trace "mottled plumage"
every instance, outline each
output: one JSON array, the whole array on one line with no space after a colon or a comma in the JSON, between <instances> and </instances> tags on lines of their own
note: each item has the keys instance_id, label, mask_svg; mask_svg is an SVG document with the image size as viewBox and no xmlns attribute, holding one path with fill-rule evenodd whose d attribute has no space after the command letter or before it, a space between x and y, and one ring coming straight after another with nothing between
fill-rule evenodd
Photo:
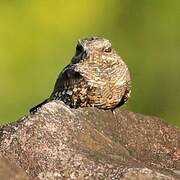
<instances>
[{"instance_id":1,"label":"mottled plumage","mask_svg":"<svg viewBox=\"0 0 180 180\"><path fill-rule=\"evenodd\" d=\"M61 100L72 108L85 107L92 106L103 109L113 109L125 103L128 99L130 95L131 83L129 70L124 62L112 48L111 43L107 39L99 37L90 37L90 38L79 40L76 48L76 52L69 65L65 67L63 71L60 74L57 80L55 85L54 90L49 98L39 105L31 109L30 112L34 111L43 104L52 100Z\"/></svg>"}]
</instances>

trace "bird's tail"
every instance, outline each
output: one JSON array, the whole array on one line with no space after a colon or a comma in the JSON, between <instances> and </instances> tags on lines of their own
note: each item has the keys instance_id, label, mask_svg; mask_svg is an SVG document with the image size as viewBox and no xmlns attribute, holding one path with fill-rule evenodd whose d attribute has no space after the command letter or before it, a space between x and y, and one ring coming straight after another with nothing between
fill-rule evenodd
<instances>
[{"instance_id":1,"label":"bird's tail","mask_svg":"<svg viewBox=\"0 0 180 180\"><path fill-rule=\"evenodd\" d=\"M39 107L40 108L44 103L45 105L48 101L48 99L45 100L39 104L29 110L31 114L32 113L35 113Z\"/></svg>"}]
</instances>

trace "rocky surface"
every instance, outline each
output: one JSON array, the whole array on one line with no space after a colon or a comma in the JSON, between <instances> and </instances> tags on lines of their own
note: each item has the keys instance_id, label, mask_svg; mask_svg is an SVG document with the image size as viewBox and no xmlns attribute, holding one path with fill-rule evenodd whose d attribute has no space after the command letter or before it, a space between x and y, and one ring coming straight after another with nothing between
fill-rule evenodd
<instances>
[{"instance_id":1,"label":"rocky surface","mask_svg":"<svg viewBox=\"0 0 180 180\"><path fill-rule=\"evenodd\" d=\"M30 179L26 176L25 172L16 165L9 161L1 157L0 158L0 179L3 180L26 180Z\"/></svg>"},{"instance_id":2,"label":"rocky surface","mask_svg":"<svg viewBox=\"0 0 180 180\"><path fill-rule=\"evenodd\" d=\"M30 179L115 179L122 179L126 180L131 179L137 179L141 180L148 179L180 179L180 129L171 126L156 117L151 117L136 113L121 110L121 108L114 111L105 111L94 108L85 108L71 109L62 103L58 103L54 101L43 106L39 111L32 115L27 116L14 123L1 127L0 132L0 154L13 163L22 168L26 172Z\"/></svg>"}]
</instances>

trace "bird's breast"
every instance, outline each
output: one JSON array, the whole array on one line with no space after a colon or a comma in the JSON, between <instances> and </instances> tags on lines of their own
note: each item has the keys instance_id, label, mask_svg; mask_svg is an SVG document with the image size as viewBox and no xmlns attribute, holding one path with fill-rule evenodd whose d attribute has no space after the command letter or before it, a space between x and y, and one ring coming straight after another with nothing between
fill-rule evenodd
<instances>
[{"instance_id":1,"label":"bird's breast","mask_svg":"<svg viewBox=\"0 0 180 180\"><path fill-rule=\"evenodd\" d=\"M81 75L86 83L89 90L87 90L87 96L89 100L89 103L95 106L103 108L110 108L116 106L121 100L124 95L127 88L127 83L130 79L128 68L124 62L119 62L97 63L91 62L93 63L83 64L78 64L76 71L78 71Z\"/></svg>"},{"instance_id":2,"label":"bird's breast","mask_svg":"<svg viewBox=\"0 0 180 180\"><path fill-rule=\"evenodd\" d=\"M78 65L76 68L76 72L77 70L87 82L88 84L89 85L95 87L99 87L99 89L102 89L107 86L111 88L112 88L115 86L121 86L126 81L129 72L127 67L125 63L120 61L110 62L112 61L103 62L103 61L101 62L91 62L79 64Z\"/></svg>"}]
</instances>

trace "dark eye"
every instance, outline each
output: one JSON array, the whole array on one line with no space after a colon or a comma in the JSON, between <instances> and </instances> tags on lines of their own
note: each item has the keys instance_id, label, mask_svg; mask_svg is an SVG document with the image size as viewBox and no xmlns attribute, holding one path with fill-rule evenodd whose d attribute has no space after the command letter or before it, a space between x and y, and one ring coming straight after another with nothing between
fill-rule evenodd
<instances>
[{"instance_id":1,"label":"dark eye","mask_svg":"<svg viewBox=\"0 0 180 180\"><path fill-rule=\"evenodd\" d=\"M104 49L104 52L109 53L111 53L112 49L111 47L108 47Z\"/></svg>"},{"instance_id":2,"label":"dark eye","mask_svg":"<svg viewBox=\"0 0 180 180\"><path fill-rule=\"evenodd\" d=\"M79 53L83 52L83 46L79 44L76 46L76 55L81 54Z\"/></svg>"}]
</instances>

